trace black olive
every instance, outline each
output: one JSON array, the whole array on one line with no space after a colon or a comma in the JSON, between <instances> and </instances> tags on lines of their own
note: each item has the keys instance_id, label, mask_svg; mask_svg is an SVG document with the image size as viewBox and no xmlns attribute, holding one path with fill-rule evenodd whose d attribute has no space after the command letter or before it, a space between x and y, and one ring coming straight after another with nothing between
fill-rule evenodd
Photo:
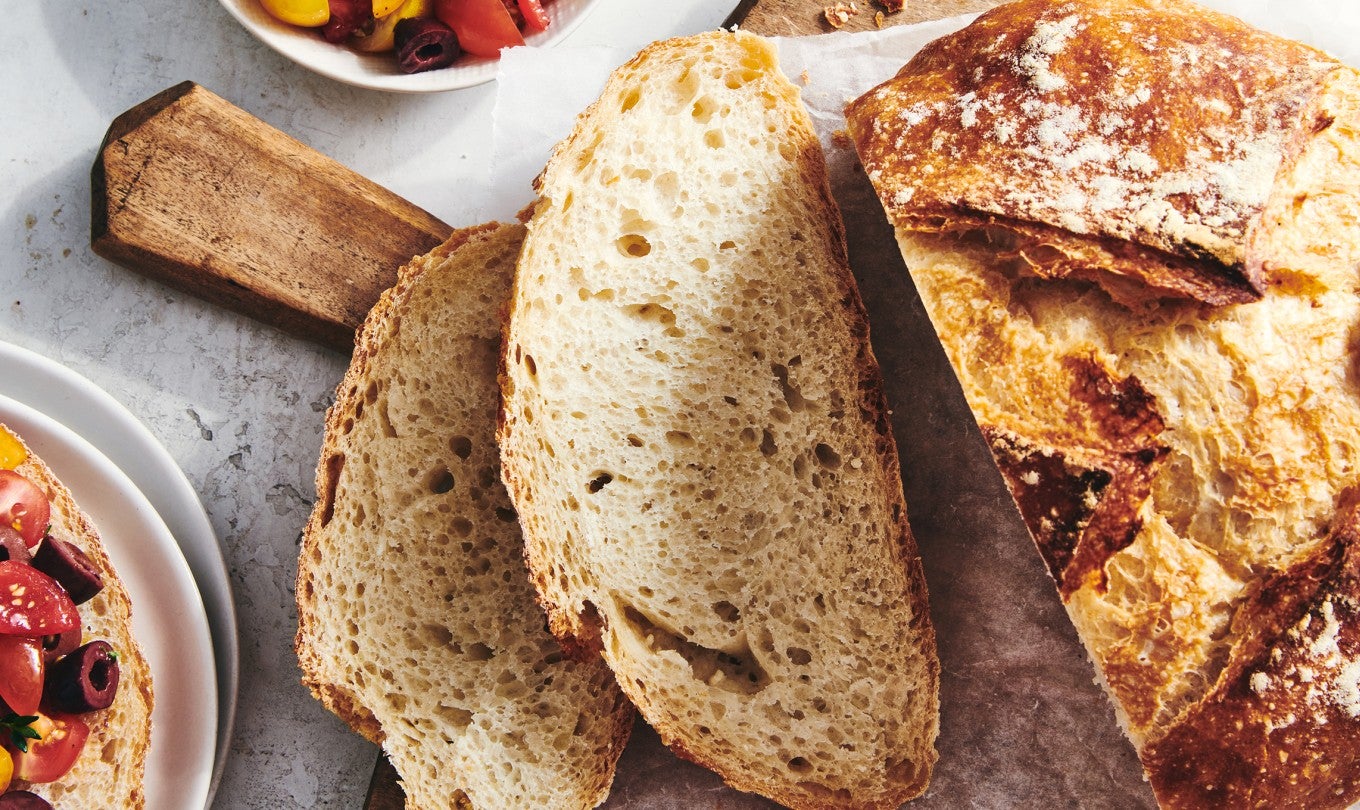
<instances>
[{"instance_id":1,"label":"black olive","mask_svg":"<svg viewBox=\"0 0 1360 810\"><path fill-rule=\"evenodd\" d=\"M119 665L111 647L106 641L96 640L79 648L58 661L49 668L44 689L44 698L58 709L73 713L79 713L106 708L111 705L116 695L119 679Z\"/></svg>"},{"instance_id":2,"label":"black olive","mask_svg":"<svg viewBox=\"0 0 1360 810\"><path fill-rule=\"evenodd\" d=\"M97 595L104 587L99 570L85 553L77 547L49 535L42 542L32 560L33 567L46 574L63 586L75 604L80 605Z\"/></svg>"},{"instance_id":3,"label":"black olive","mask_svg":"<svg viewBox=\"0 0 1360 810\"><path fill-rule=\"evenodd\" d=\"M445 67L453 63L462 52L456 35L453 30L436 18L416 18L401 19L394 28L394 45L400 70L409 74Z\"/></svg>"},{"instance_id":4,"label":"black olive","mask_svg":"<svg viewBox=\"0 0 1360 810\"><path fill-rule=\"evenodd\" d=\"M52 805L42 797L25 790L8 791L0 796L0 810L53 810Z\"/></svg>"},{"instance_id":5,"label":"black olive","mask_svg":"<svg viewBox=\"0 0 1360 810\"><path fill-rule=\"evenodd\" d=\"M70 653L79 647L82 636L81 628L77 626L61 634L44 636L41 641L44 663L49 666L59 659Z\"/></svg>"},{"instance_id":6,"label":"black olive","mask_svg":"<svg viewBox=\"0 0 1360 810\"><path fill-rule=\"evenodd\" d=\"M8 525L0 524L0 561L11 560L26 564L31 562L32 556L19 532Z\"/></svg>"}]
</instances>

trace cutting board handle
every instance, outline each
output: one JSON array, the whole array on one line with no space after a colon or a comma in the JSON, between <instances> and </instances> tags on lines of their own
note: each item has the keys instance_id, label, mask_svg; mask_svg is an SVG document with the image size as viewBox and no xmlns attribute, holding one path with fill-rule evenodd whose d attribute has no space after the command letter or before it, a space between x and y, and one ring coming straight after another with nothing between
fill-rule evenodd
<instances>
[{"instance_id":1,"label":"cutting board handle","mask_svg":"<svg viewBox=\"0 0 1360 810\"><path fill-rule=\"evenodd\" d=\"M358 326L403 263L443 242L452 228L425 211L270 126L196 84L183 81L120 115L110 126L92 169L92 248L96 254L186 292L253 317L298 336L349 352Z\"/></svg>"}]
</instances>

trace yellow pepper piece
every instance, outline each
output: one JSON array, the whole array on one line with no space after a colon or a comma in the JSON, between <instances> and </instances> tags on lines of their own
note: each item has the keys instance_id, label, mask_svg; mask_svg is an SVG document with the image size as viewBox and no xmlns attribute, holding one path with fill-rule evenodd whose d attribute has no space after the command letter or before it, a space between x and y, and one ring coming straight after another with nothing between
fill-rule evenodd
<instances>
[{"instance_id":1,"label":"yellow pepper piece","mask_svg":"<svg viewBox=\"0 0 1360 810\"><path fill-rule=\"evenodd\" d=\"M394 30L397 23L403 19L430 15L431 0L401 0L395 9L386 15L379 17L371 34L357 38L350 43L357 50L368 53L391 51L394 47ZM377 11L380 0L374 0L375 12Z\"/></svg>"},{"instance_id":2,"label":"yellow pepper piece","mask_svg":"<svg viewBox=\"0 0 1360 810\"><path fill-rule=\"evenodd\" d=\"M12 780L14 767L12 757L6 749L0 747L0 793L4 793L8 788Z\"/></svg>"},{"instance_id":3,"label":"yellow pepper piece","mask_svg":"<svg viewBox=\"0 0 1360 810\"><path fill-rule=\"evenodd\" d=\"M381 19L394 12L403 5L404 0L373 0L373 14L376 19Z\"/></svg>"},{"instance_id":4,"label":"yellow pepper piece","mask_svg":"<svg viewBox=\"0 0 1360 810\"><path fill-rule=\"evenodd\" d=\"M0 469L15 469L28 458L27 450L19 439L7 429L0 427Z\"/></svg>"},{"instance_id":5,"label":"yellow pepper piece","mask_svg":"<svg viewBox=\"0 0 1360 810\"><path fill-rule=\"evenodd\" d=\"M330 18L329 0L260 0L261 5L269 14L282 21L290 24L308 27L316 27L324 25Z\"/></svg>"}]
</instances>

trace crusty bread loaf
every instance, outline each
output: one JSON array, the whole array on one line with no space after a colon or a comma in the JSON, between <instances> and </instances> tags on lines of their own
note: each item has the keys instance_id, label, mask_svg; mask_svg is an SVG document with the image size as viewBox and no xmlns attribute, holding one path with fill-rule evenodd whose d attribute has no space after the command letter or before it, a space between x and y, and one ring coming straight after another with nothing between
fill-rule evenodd
<instances>
[{"instance_id":1,"label":"crusty bread loaf","mask_svg":"<svg viewBox=\"0 0 1360 810\"><path fill-rule=\"evenodd\" d=\"M924 791L936 754L938 668L921 567L906 518L896 451L861 301L846 262L840 216L829 195L823 156L795 87L779 72L771 45L749 34L720 32L656 43L617 71L545 168L518 271L507 332L501 433L503 474L524 526L529 565L555 631L582 646L601 648L625 692L673 750L715 770L732 785L795 807L895 807Z\"/></svg>"},{"instance_id":2,"label":"crusty bread loaf","mask_svg":"<svg viewBox=\"0 0 1360 810\"><path fill-rule=\"evenodd\" d=\"M144 772L152 735L153 686L151 670L131 629L131 600L110 559L96 528L79 508L72 495L40 457L27 448L27 459L14 470L42 489L49 499L51 510L49 534L84 551L100 572L105 587L92 599L79 606L84 643L99 639L107 641L119 655L119 687L113 704L107 709L80 715L90 727L90 735L73 769L56 782L35 784L15 780L12 788L27 790L47 799L57 809L104 807L125 810L145 807ZM7 428L0 427L22 443L22 437Z\"/></svg>"},{"instance_id":3,"label":"crusty bread loaf","mask_svg":"<svg viewBox=\"0 0 1360 810\"><path fill-rule=\"evenodd\" d=\"M1360 75L1320 53L1185 2L1023 1L986 14L971 27L927 47L892 80L851 104L847 114L860 156L895 226L905 261L1001 471L1135 745L1160 803L1169 807L1342 807L1360 798L1360 396L1355 345L1360 331Z\"/></svg>"},{"instance_id":4,"label":"crusty bread loaf","mask_svg":"<svg viewBox=\"0 0 1360 810\"><path fill-rule=\"evenodd\" d=\"M369 314L329 415L317 476L317 503L306 529L299 561L297 650L306 683L323 703L372 741L381 742L402 779L409 808L588 808L604 801L633 713L599 658L579 662L564 657L538 606L525 568L518 524L501 484L494 436L498 403L496 371L500 340L500 313L507 300L524 227L517 225L484 226L457 232L441 247L412 261Z\"/></svg>"}]
</instances>

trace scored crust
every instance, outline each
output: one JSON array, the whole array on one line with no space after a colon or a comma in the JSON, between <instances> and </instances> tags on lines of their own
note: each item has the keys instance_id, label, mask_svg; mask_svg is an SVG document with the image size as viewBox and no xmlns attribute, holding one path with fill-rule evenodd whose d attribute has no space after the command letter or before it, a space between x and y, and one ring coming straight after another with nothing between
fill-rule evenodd
<instances>
[{"instance_id":1,"label":"scored crust","mask_svg":"<svg viewBox=\"0 0 1360 810\"><path fill-rule=\"evenodd\" d=\"M132 636L131 601L94 526L53 472L30 448L27 459L15 469L45 492L51 504L51 534L85 552L101 573L105 586L98 595L78 608L83 624L82 643L98 639L106 639L119 655L120 684L112 707L81 716L90 725L90 735L77 762L66 776L54 783L36 784L14 781L12 788L28 790L47 799L55 808L96 807L139 808L145 807L144 772L152 735L151 713L155 702L150 668L136 639Z\"/></svg>"},{"instance_id":2,"label":"scored crust","mask_svg":"<svg viewBox=\"0 0 1360 810\"><path fill-rule=\"evenodd\" d=\"M1360 798L1360 580L1355 576L1356 488L1360 483L1360 380L1355 347L1360 328L1360 160L1360 74L1320 54L1185 2L1027 2L999 8L909 63L898 78L849 106L849 127L897 234L902 253L979 426L1164 807L1271 806L1343 807ZM1157 155L1156 172L1102 175L1101 151L1040 153L1041 121L1022 129L1026 98L1064 91L1072 122L1090 124L1106 112L1115 79L1150 92L1130 110L1206 110L1203 118L1170 115L1168 126L1119 130L1121 152ZM1208 157L1205 137L1230 150L1194 168L1218 176L1164 202L1217 235L1178 246L1176 231L1149 233L1133 208L1071 218L1105 182L1149 188L1184 181L1186 166L1163 156ZM990 176L977 190L994 206L981 217L953 217L945 201L968 194L957 183L970 170ZM930 109L945 154L907 160L920 145L903 121ZM1011 140L951 154L949 144L969 144L984 115L1018 124ZM1231 267L1250 295L1204 295L1196 284ZM1228 187L1251 206L1222 208ZM1009 71L1008 87L978 82ZM1161 261L1174 251L1192 270ZM1133 263L1116 266L1107 259L1112 250ZM1035 217L1041 230L1012 227Z\"/></svg>"},{"instance_id":3,"label":"scored crust","mask_svg":"<svg viewBox=\"0 0 1360 810\"><path fill-rule=\"evenodd\" d=\"M1172 295L1219 305L1260 299L1266 246L1255 239L1275 176L1297 154L1318 116L1310 103L1339 63L1314 49L1252 28L1233 18L1185 2L1086 0L1068 3L1026 0L991 10L965 29L927 45L894 78L850 104L847 115L864 124L854 131L860 156L893 222L916 231L957 233L987 227L1006 235L999 252L1044 277L1092 277L1126 300Z\"/></svg>"}]
</instances>

